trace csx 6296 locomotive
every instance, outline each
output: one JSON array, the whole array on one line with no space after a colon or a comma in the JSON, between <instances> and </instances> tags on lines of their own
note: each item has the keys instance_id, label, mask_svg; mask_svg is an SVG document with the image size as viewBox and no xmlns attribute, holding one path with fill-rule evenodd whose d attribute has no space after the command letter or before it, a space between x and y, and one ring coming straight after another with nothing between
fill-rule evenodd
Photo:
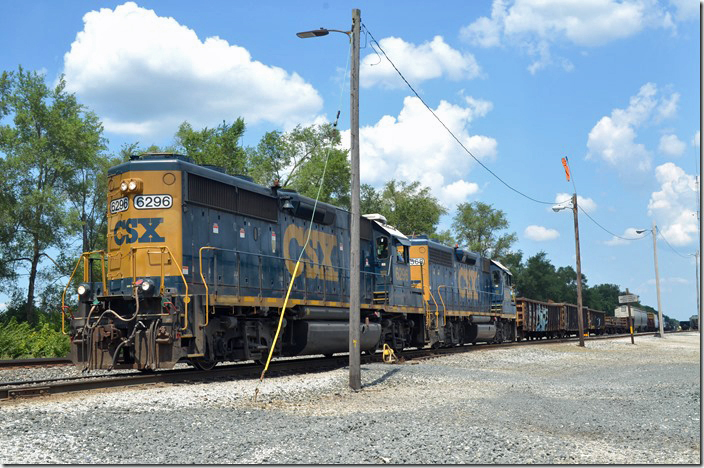
<instances>
[{"instance_id":1,"label":"csx 6296 locomotive","mask_svg":"<svg viewBox=\"0 0 704 468\"><path fill-rule=\"evenodd\" d=\"M143 154L109 170L107 251L83 253L84 277L78 289L78 308L71 312L70 331L73 362L88 369L132 368L139 369L169 368L181 360L206 369L220 361L263 360L273 344L277 356L332 353L348 351L350 213L277 186L264 187L243 176L232 176L215 167L194 165L187 157L173 154ZM514 339L516 315L510 273L499 263L462 249L446 247L425 237L409 238L388 224L382 215L369 215L361 218L360 349L369 353L386 344L397 350L407 347L444 346L477 341L494 342ZM288 287L294 279L279 341L272 343ZM100 263L101 278L92 274L96 262Z\"/></svg>"}]
</instances>

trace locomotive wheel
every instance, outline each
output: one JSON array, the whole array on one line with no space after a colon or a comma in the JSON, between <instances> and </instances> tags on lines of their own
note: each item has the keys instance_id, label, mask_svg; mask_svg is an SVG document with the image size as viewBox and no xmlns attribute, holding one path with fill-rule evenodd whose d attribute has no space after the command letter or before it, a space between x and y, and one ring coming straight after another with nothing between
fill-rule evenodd
<instances>
[{"instance_id":1,"label":"locomotive wheel","mask_svg":"<svg viewBox=\"0 0 704 468\"><path fill-rule=\"evenodd\" d=\"M192 359L190 362L192 366L199 370L204 371L208 371L213 369L217 363L217 361L213 361L202 358Z\"/></svg>"}]
</instances>

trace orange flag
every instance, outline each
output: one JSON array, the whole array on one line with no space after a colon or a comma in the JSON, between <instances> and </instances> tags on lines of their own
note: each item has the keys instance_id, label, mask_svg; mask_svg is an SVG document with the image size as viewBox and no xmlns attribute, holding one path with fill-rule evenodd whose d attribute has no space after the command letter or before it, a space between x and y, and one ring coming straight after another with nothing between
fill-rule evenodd
<instances>
[{"instance_id":1,"label":"orange flag","mask_svg":"<svg viewBox=\"0 0 704 468\"><path fill-rule=\"evenodd\" d=\"M570 172L567 159L565 156L563 159L562 157L562 164L565 170L566 174L567 181L570 181Z\"/></svg>"}]
</instances>

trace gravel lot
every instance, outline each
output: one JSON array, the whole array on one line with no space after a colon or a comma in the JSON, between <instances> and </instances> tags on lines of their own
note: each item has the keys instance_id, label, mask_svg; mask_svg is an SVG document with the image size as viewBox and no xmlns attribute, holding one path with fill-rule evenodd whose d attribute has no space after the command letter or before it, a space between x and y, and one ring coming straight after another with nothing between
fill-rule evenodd
<instances>
[{"instance_id":1,"label":"gravel lot","mask_svg":"<svg viewBox=\"0 0 704 468\"><path fill-rule=\"evenodd\" d=\"M533 463L700 464L700 334L693 332L659 338L637 336L634 347L629 338L588 342L586 348L561 344L473 352L398 365L371 364L362 366L363 391L355 393L347 389L348 369L305 375L267 378L261 386L257 402L251 401L258 380L136 387L1 403L0 459L2 463L178 464L275 463L336 464L381 463L425 464L440 463L520 464Z\"/></svg>"}]
</instances>

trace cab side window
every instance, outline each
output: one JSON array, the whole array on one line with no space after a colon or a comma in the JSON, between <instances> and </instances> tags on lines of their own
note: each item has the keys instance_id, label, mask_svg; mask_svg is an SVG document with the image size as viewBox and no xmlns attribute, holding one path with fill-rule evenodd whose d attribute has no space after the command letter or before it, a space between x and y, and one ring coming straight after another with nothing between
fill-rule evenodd
<instances>
[{"instance_id":1,"label":"cab side window","mask_svg":"<svg viewBox=\"0 0 704 468\"><path fill-rule=\"evenodd\" d=\"M384 259L388 258L389 254L388 242L388 238L384 237L379 237L376 241L376 254L378 259Z\"/></svg>"},{"instance_id":2,"label":"cab side window","mask_svg":"<svg viewBox=\"0 0 704 468\"><path fill-rule=\"evenodd\" d=\"M396 247L396 263L399 264L407 264L408 262L408 247L400 245Z\"/></svg>"},{"instance_id":3,"label":"cab side window","mask_svg":"<svg viewBox=\"0 0 704 468\"><path fill-rule=\"evenodd\" d=\"M500 276L498 271L494 271L492 274L494 288L499 288L500 286Z\"/></svg>"}]
</instances>

